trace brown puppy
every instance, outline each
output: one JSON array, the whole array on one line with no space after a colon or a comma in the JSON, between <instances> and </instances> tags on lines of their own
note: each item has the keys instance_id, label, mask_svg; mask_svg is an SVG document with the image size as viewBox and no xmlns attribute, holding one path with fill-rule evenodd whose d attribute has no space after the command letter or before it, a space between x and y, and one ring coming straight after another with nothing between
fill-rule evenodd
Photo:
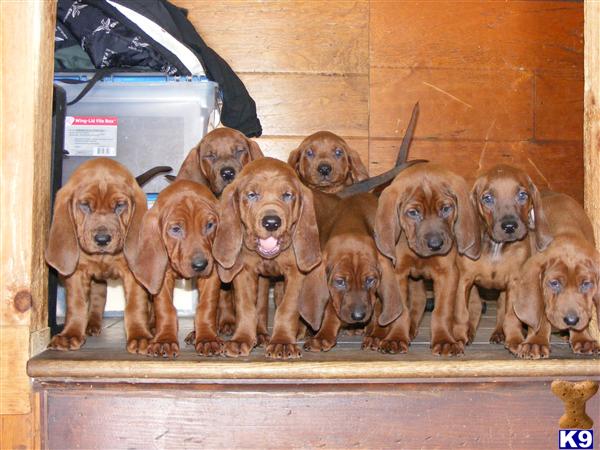
<instances>
[{"instance_id":1,"label":"brown puppy","mask_svg":"<svg viewBox=\"0 0 600 450\"><path fill-rule=\"evenodd\" d=\"M67 296L67 310L65 327L62 332L52 338L48 348L62 350L76 350L84 343L90 303L105 303L106 287L98 284L106 280L119 278L123 280L127 302L124 314L128 351L134 353L145 353L151 334L148 328L148 297L142 286L138 284L128 266L123 253L123 248L138 231L147 208L146 197L132 175L121 164L106 158L99 158L85 162L75 170L67 183L58 191L54 207L54 212L46 252L46 262L60 273L65 284Z\"/></svg>"},{"instance_id":2,"label":"brown puppy","mask_svg":"<svg viewBox=\"0 0 600 450\"><path fill-rule=\"evenodd\" d=\"M504 343L511 352L515 353L523 340L522 325L515 315L512 305L514 300L516 283L521 271L522 266L531 254L532 249L537 252L545 250L552 240L541 202L538 190L528 175L522 170L508 166L500 165L493 168L477 179L471 192L473 201L477 208L482 239L481 257L476 261L464 256L459 257L460 278L456 301L456 312L455 339L463 345L470 343L474 337L481 312L481 302L476 289L472 289L474 285L484 288L501 290L496 327L490 339L492 343ZM471 309L470 314L467 308L468 303Z\"/></svg>"},{"instance_id":3,"label":"brown puppy","mask_svg":"<svg viewBox=\"0 0 600 450\"><path fill-rule=\"evenodd\" d=\"M321 257L312 194L300 181L291 167L283 162L270 158L261 158L246 165L235 181L224 190L220 204L221 223L217 231L212 253L219 264L219 274L225 283L233 280L236 308L236 328L232 339L224 345L224 353L229 356L247 356L257 343L257 314L256 305L259 276L283 276L285 280L285 291L275 313L273 334L266 348L266 356L276 358L296 358L302 355L296 343L296 335L299 317L298 298L305 274L314 268L320 261Z\"/></svg>"},{"instance_id":4,"label":"brown puppy","mask_svg":"<svg viewBox=\"0 0 600 450\"><path fill-rule=\"evenodd\" d=\"M311 188L324 192L333 193L341 191L344 187L368 178L368 172L356 151L352 150L340 136L327 131L320 131L304 139L298 148L292 151L289 156L288 162L296 171L302 182Z\"/></svg>"},{"instance_id":5,"label":"brown puppy","mask_svg":"<svg viewBox=\"0 0 600 450\"><path fill-rule=\"evenodd\" d=\"M153 296L157 332L148 347L148 355L174 357L179 353L177 312L173 304L174 281L178 278L188 279L197 277L199 296L195 320L195 348L199 354L209 356L221 354L222 344L216 333L216 316L220 285L217 270L213 270L212 245L218 225L217 200L207 187L187 180L180 180L173 183L161 192L152 208L145 214L138 237L125 247L125 254L132 270L139 282L143 284Z\"/></svg>"},{"instance_id":6,"label":"brown puppy","mask_svg":"<svg viewBox=\"0 0 600 450\"><path fill-rule=\"evenodd\" d=\"M523 266L514 304L515 313L520 319L531 327L527 337L518 350L517 355L524 357L548 357L550 352L550 335L552 326L561 330L569 330L571 347L574 353L591 354L600 351L600 344L589 334L588 327L592 313L592 304L595 303L597 314L600 310L600 253L596 250L592 224L581 206L573 199L565 194L551 193L543 193L542 202L554 239L546 251L533 255Z\"/></svg>"},{"instance_id":7,"label":"brown puppy","mask_svg":"<svg viewBox=\"0 0 600 450\"><path fill-rule=\"evenodd\" d=\"M425 163L412 166L400 173L380 197L375 224L375 239L378 247L382 253L392 259L401 289L401 296L407 298L409 276L415 278L428 278L433 280L436 300L431 322L431 351L437 355L455 355L463 352L453 335L454 305L459 276L457 257L459 253L476 259L480 252L480 238L476 214L470 201L466 184L461 177L435 164ZM380 345L380 350L393 352L406 349L410 340L410 314L403 314L390 325L387 334Z\"/></svg>"},{"instance_id":8,"label":"brown puppy","mask_svg":"<svg viewBox=\"0 0 600 450\"><path fill-rule=\"evenodd\" d=\"M320 323L324 313L322 324L317 334L306 341L304 348L309 351L327 351L336 345L338 332L341 327L351 325L366 325L371 319L378 298L383 303L382 311L378 318L380 325L384 326L396 319L405 308L400 296L399 289L393 267L388 258L380 254L373 239L373 229L375 216L377 209L377 198L371 194L360 194L341 200L334 196L314 191L314 195L322 254L322 263L305 278L300 299L300 310L304 318L311 323L316 324Z\"/></svg>"}]
</instances>

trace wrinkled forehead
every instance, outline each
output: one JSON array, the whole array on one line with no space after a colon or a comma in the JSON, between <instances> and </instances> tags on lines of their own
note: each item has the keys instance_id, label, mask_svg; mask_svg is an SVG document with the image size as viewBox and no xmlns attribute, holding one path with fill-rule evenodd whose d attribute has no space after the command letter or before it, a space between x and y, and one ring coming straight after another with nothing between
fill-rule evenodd
<instances>
[{"instance_id":1,"label":"wrinkled forehead","mask_svg":"<svg viewBox=\"0 0 600 450\"><path fill-rule=\"evenodd\" d=\"M338 136L334 134L330 133L319 133L308 138L302 143L301 147L305 150L309 148L316 152L325 152L333 150L337 148L346 148L346 142Z\"/></svg>"},{"instance_id":2,"label":"wrinkled forehead","mask_svg":"<svg viewBox=\"0 0 600 450\"><path fill-rule=\"evenodd\" d=\"M514 196L520 190L529 190L529 182L527 176L523 173L519 171L516 171L511 174L499 174L489 179L483 189L487 191L492 191L498 195Z\"/></svg>"},{"instance_id":3,"label":"wrinkled forehead","mask_svg":"<svg viewBox=\"0 0 600 450\"><path fill-rule=\"evenodd\" d=\"M408 186L406 193L407 202L414 202L426 205L434 206L441 202L455 199L455 197L450 186L442 181L433 181L428 179L414 186Z\"/></svg>"},{"instance_id":4,"label":"wrinkled forehead","mask_svg":"<svg viewBox=\"0 0 600 450\"><path fill-rule=\"evenodd\" d=\"M294 178L289 176L289 174L282 173L278 171L265 171L260 173L249 175L240 183L240 189L243 191L250 191L267 193L272 192L277 193L285 191L297 192L297 183Z\"/></svg>"},{"instance_id":5,"label":"wrinkled forehead","mask_svg":"<svg viewBox=\"0 0 600 450\"><path fill-rule=\"evenodd\" d=\"M184 196L173 197L171 201L164 205L162 205L160 210L163 220L167 218L184 218L192 220L201 219L208 217L212 217L216 215L216 207L214 203L198 196Z\"/></svg>"},{"instance_id":6,"label":"wrinkled forehead","mask_svg":"<svg viewBox=\"0 0 600 450\"><path fill-rule=\"evenodd\" d=\"M246 139L242 136L237 134L230 133L226 134L222 134L216 135L204 140L203 141L200 147L200 152L203 153L210 151L216 152L221 151L231 151L239 149L247 149L248 145Z\"/></svg>"},{"instance_id":7,"label":"wrinkled forehead","mask_svg":"<svg viewBox=\"0 0 600 450\"><path fill-rule=\"evenodd\" d=\"M113 201L114 199L119 198L126 199L130 194L130 189L128 184L124 182L114 181L109 182L102 180L95 183L84 183L74 190L74 199L84 199L88 201L94 201L100 203Z\"/></svg>"},{"instance_id":8,"label":"wrinkled forehead","mask_svg":"<svg viewBox=\"0 0 600 450\"><path fill-rule=\"evenodd\" d=\"M573 277L578 278L583 276L587 277L597 272L597 268L592 258L586 255L566 250L562 253L560 257L556 256L549 259L547 263L545 272L547 276L557 274L561 274L567 277Z\"/></svg>"}]
</instances>

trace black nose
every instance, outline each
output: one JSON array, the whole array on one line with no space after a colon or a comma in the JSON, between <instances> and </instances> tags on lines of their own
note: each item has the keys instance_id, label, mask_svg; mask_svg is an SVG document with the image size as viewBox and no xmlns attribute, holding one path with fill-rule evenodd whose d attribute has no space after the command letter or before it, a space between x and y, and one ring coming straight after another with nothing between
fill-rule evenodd
<instances>
[{"instance_id":1,"label":"black nose","mask_svg":"<svg viewBox=\"0 0 600 450\"><path fill-rule=\"evenodd\" d=\"M442 238L439 234L435 233L428 236L426 236L427 244L430 250L435 251L439 250L443 247L444 242Z\"/></svg>"},{"instance_id":2,"label":"black nose","mask_svg":"<svg viewBox=\"0 0 600 450\"><path fill-rule=\"evenodd\" d=\"M516 231L518 227L518 223L516 221L512 220L506 220L501 223L501 226L502 230L508 234L512 234Z\"/></svg>"},{"instance_id":3,"label":"black nose","mask_svg":"<svg viewBox=\"0 0 600 450\"><path fill-rule=\"evenodd\" d=\"M317 169L320 174L324 176L328 176L331 173L332 169L331 165L330 165L326 163L323 163L319 165Z\"/></svg>"},{"instance_id":4,"label":"black nose","mask_svg":"<svg viewBox=\"0 0 600 450\"><path fill-rule=\"evenodd\" d=\"M231 167L225 167L220 170L220 174L223 180L227 182L232 182L236 175L235 169Z\"/></svg>"},{"instance_id":5,"label":"black nose","mask_svg":"<svg viewBox=\"0 0 600 450\"><path fill-rule=\"evenodd\" d=\"M203 257L197 257L192 260L192 261L191 265L193 270L197 272L201 272L202 271L206 268L208 264L208 260Z\"/></svg>"},{"instance_id":6,"label":"black nose","mask_svg":"<svg viewBox=\"0 0 600 450\"><path fill-rule=\"evenodd\" d=\"M366 311L365 311L362 309L354 309L351 314L351 318L356 321L361 321L365 319L366 315Z\"/></svg>"},{"instance_id":7,"label":"black nose","mask_svg":"<svg viewBox=\"0 0 600 450\"><path fill-rule=\"evenodd\" d=\"M99 233L94 236L94 238L95 242L100 246L105 246L109 244L111 240L112 239L110 235L105 233Z\"/></svg>"},{"instance_id":8,"label":"black nose","mask_svg":"<svg viewBox=\"0 0 600 450\"><path fill-rule=\"evenodd\" d=\"M563 319L566 325L570 326L574 326L575 325L579 322L579 318L577 315L573 314L567 314Z\"/></svg>"},{"instance_id":9,"label":"black nose","mask_svg":"<svg viewBox=\"0 0 600 450\"><path fill-rule=\"evenodd\" d=\"M262 226L269 231L274 231L278 229L281 225L281 221L280 217L273 215L268 215L263 217L262 222Z\"/></svg>"}]
</instances>

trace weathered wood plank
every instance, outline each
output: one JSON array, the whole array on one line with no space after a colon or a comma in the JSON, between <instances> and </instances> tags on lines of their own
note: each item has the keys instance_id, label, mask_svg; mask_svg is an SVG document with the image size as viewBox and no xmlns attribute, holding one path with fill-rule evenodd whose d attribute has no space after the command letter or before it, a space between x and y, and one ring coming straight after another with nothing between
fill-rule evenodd
<instances>
[{"instance_id":1,"label":"weathered wood plank","mask_svg":"<svg viewBox=\"0 0 600 450\"><path fill-rule=\"evenodd\" d=\"M299 2L273 1L258 2L245 0L241 1L178 0L174 3L189 10L189 18L206 42L239 72L297 72L320 73L368 73L368 1Z\"/></svg>"},{"instance_id":2,"label":"weathered wood plank","mask_svg":"<svg viewBox=\"0 0 600 450\"><path fill-rule=\"evenodd\" d=\"M371 65L386 67L425 67L509 69L514 70L542 68L581 68L583 47L583 10L581 2L531 1L495 2L461 1L453 2L451 6L444 0L422 2L418 1L371 1L370 20Z\"/></svg>"},{"instance_id":3,"label":"weathered wood plank","mask_svg":"<svg viewBox=\"0 0 600 450\"><path fill-rule=\"evenodd\" d=\"M41 448L34 445L34 417L32 413L29 414L13 415L0 415L0 448L5 449L22 449ZM37 442L39 443L39 438Z\"/></svg>"},{"instance_id":4,"label":"weathered wood plank","mask_svg":"<svg viewBox=\"0 0 600 450\"><path fill-rule=\"evenodd\" d=\"M28 326L1 326L0 333L2 345L0 345L0 371L1 375L0 380L0 415L9 414L25 414L31 412L30 398L31 392L30 381L26 373L26 367L29 356L29 338L30 332Z\"/></svg>"}]
</instances>

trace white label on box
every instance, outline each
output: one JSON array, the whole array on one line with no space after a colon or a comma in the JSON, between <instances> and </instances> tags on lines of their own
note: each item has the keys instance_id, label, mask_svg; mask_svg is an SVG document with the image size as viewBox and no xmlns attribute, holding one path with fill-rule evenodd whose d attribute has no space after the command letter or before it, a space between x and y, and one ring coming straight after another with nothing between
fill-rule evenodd
<instances>
[{"instance_id":1,"label":"white label on box","mask_svg":"<svg viewBox=\"0 0 600 450\"><path fill-rule=\"evenodd\" d=\"M117 130L118 118L111 116L67 116L65 120L65 148L71 156L117 156Z\"/></svg>"}]
</instances>

